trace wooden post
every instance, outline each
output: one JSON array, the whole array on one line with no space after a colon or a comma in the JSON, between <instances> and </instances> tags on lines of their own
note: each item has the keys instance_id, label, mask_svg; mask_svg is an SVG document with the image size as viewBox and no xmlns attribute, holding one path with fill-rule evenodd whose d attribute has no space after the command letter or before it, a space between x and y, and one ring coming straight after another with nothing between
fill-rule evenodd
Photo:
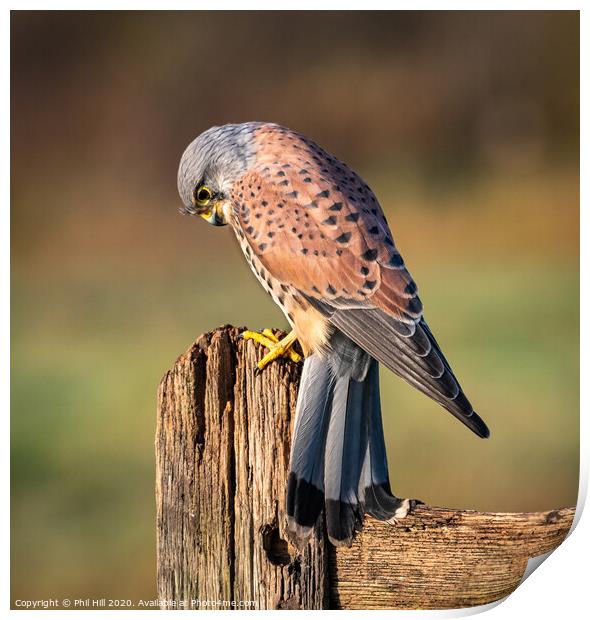
<instances>
[{"instance_id":1,"label":"wooden post","mask_svg":"<svg viewBox=\"0 0 590 620\"><path fill-rule=\"evenodd\" d=\"M508 595L520 584L528 559L549 552L561 543L571 527L575 508L566 508L545 513L484 513L422 506L395 527L367 517L365 527L349 548L335 548L327 542L320 523L304 550L294 549L286 536L285 493L290 441L301 366L282 360L256 374L256 363L263 353L257 344L239 339L240 329L227 326L201 336L164 376L159 386L156 443L157 559L158 596L164 606L195 608L319 609L330 608L435 609L464 607L487 603Z\"/></svg>"}]
</instances>

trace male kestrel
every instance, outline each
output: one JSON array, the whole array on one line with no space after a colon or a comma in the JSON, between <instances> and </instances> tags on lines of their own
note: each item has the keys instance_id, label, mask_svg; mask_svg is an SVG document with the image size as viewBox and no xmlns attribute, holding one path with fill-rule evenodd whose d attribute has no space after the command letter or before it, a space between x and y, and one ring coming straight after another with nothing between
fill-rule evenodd
<instances>
[{"instance_id":1,"label":"male kestrel","mask_svg":"<svg viewBox=\"0 0 590 620\"><path fill-rule=\"evenodd\" d=\"M298 339L305 355L297 406L287 494L288 525L295 538L306 539L324 508L328 535L333 544L349 544L367 513L381 520L395 522L411 510L413 502L395 497L390 488L381 416L378 361L444 407L480 437L489 437L488 428L471 406L424 319L416 285L397 250L381 207L368 185L345 164L302 135L273 123L250 122L210 128L195 139L182 155L178 175L178 186L185 214L198 214L213 225L231 225L254 274L286 315L293 331L279 342L271 331L243 333L269 348L259 367L284 354L297 358L290 346Z\"/></svg>"}]
</instances>

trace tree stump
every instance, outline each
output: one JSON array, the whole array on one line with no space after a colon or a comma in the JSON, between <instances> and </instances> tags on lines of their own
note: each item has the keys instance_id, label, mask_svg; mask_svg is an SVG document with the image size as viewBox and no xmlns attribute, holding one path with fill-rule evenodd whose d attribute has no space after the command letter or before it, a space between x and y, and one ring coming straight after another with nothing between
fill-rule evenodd
<instances>
[{"instance_id":1,"label":"tree stump","mask_svg":"<svg viewBox=\"0 0 590 620\"><path fill-rule=\"evenodd\" d=\"M294 549L286 534L285 495L290 444L301 366L283 359L256 373L256 364L264 352L256 343L240 339L240 329L226 326L201 336L164 376L159 386L156 439L157 577L158 596L162 607L213 609L319 609L332 608L431 609L458 608L488 603L506 596L518 586L529 559L550 552L564 540L573 522L574 507L543 513L491 513L418 506L415 513L394 526L367 517L365 526L350 548L329 545L321 519L305 549Z\"/></svg>"}]
</instances>

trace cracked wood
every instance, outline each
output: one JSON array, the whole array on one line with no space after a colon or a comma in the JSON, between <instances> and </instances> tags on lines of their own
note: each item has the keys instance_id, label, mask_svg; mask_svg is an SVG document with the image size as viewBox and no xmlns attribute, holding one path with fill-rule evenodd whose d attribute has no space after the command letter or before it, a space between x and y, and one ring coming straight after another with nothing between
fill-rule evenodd
<instances>
[{"instance_id":1,"label":"cracked wood","mask_svg":"<svg viewBox=\"0 0 590 620\"><path fill-rule=\"evenodd\" d=\"M395 526L368 519L350 548L334 548L326 542L320 523L307 547L298 551L287 540L284 502L290 442L300 371L299 365L281 359L257 374L255 365L265 351L253 342L240 340L238 329L227 326L201 336L164 376L159 387L156 437L157 573L158 597L197 609L200 601L228 601L220 607L225 609L249 600L258 609L307 609L338 608L425 609L465 607L487 603L506 596L518 586L529 558L546 553L562 543L573 521L574 507L540 513L490 513L419 506L415 513Z\"/></svg>"}]
</instances>

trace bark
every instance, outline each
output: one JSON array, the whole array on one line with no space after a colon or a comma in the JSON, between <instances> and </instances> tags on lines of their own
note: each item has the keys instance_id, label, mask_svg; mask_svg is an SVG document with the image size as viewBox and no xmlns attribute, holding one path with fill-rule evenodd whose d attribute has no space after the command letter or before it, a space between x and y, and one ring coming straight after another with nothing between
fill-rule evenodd
<instances>
[{"instance_id":1,"label":"bark","mask_svg":"<svg viewBox=\"0 0 590 620\"><path fill-rule=\"evenodd\" d=\"M164 376L159 386L156 439L157 587L162 606L197 608L317 609L328 608L449 608L482 604L504 597L517 587L529 559L554 549L565 538L573 520L573 507L544 513L484 513L419 506L416 513L394 526L369 518L350 548L334 548L327 542L321 521L304 549L292 547L286 533L285 494L291 435L301 366L281 359L258 374L256 364L264 352L259 345L239 339L240 329L227 326L201 336Z\"/></svg>"}]
</instances>

